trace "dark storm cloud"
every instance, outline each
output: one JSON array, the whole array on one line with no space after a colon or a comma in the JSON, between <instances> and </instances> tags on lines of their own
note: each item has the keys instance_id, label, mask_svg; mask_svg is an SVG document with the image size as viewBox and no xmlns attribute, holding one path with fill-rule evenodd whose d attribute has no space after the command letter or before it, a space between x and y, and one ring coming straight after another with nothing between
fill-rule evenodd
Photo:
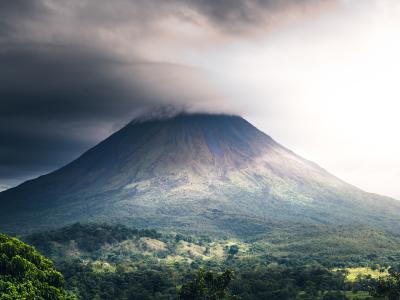
<instances>
[{"instance_id":1,"label":"dark storm cloud","mask_svg":"<svg viewBox=\"0 0 400 300\"><path fill-rule=\"evenodd\" d=\"M218 32L243 32L264 23L274 13L295 5L302 9L306 5L325 2L321 0L246 1L236 0L205 0L199 1L167 0L130 0L111 1L99 0L65 1L43 0L1 0L0 5L0 186L13 185L29 177L48 171L66 163L131 119L139 109L162 104L174 104L181 105L215 97L214 92L198 71L164 61L161 56L165 50L162 43L154 42L148 46L148 41L169 35L159 22L173 17L185 22L196 24L205 20ZM161 60L145 57L148 49L160 55ZM140 49L144 43L148 48Z\"/></svg>"},{"instance_id":2,"label":"dark storm cloud","mask_svg":"<svg viewBox=\"0 0 400 300\"><path fill-rule=\"evenodd\" d=\"M24 172L28 174L50 170L67 162L130 120L137 109L164 103L173 103L175 99L166 96L161 100L155 92L149 91L151 85L162 85L165 72L183 73L190 76L190 72L182 67L164 64L122 62L115 58L103 54L72 47L25 45L17 45L0 52L0 114L0 178L13 177ZM153 79L147 81L146 74Z\"/></svg>"},{"instance_id":3,"label":"dark storm cloud","mask_svg":"<svg viewBox=\"0 0 400 300\"><path fill-rule=\"evenodd\" d=\"M217 30L224 32L232 32L236 33L245 30L250 30L260 26L272 25L289 10L304 13L328 4L336 3L338 0L166 0L126 0L118 1L117 6L114 2L103 0L95 1L87 0L80 11L80 16L92 21L96 21L100 20L113 24L134 19L138 21L143 25L151 26L151 23L158 19L172 16L196 23L198 16L207 19Z\"/></svg>"},{"instance_id":4,"label":"dark storm cloud","mask_svg":"<svg viewBox=\"0 0 400 300\"><path fill-rule=\"evenodd\" d=\"M234 31L240 31L253 28L259 26L269 26L273 25L272 23L277 21L276 14L280 14L281 16L288 10L293 9L300 11L314 8L317 5L334 2L331 0L214 0L204 0L200 1L192 0L190 1L182 1L182 3L186 3L201 14L205 16L220 29L227 32Z\"/></svg>"},{"instance_id":5,"label":"dark storm cloud","mask_svg":"<svg viewBox=\"0 0 400 300\"><path fill-rule=\"evenodd\" d=\"M133 81L129 82L123 76L135 76L135 64L130 64L132 74L128 74L119 68L123 65L118 61L90 50L85 50L69 46L64 46L21 44L10 47L0 53L0 63L2 67L0 71L1 93L3 100L0 104L0 117L19 117L67 120L79 118L114 118L122 111L126 112L132 102L140 103L149 100L142 94L139 86L135 87L135 78L129 77Z\"/></svg>"}]
</instances>

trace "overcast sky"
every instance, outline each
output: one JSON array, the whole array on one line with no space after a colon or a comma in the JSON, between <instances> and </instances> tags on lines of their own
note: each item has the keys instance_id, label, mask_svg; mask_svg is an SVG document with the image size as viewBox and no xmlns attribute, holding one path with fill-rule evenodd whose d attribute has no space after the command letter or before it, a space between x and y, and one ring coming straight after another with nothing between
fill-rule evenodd
<instances>
[{"instance_id":1,"label":"overcast sky","mask_svg":"<svg viewBox=\"0 0 400 300\"><path fill-rule=\"evenodd\" d=\"M1 0L0 5L0 190L64 165L144 111L160 105L176 105L192 111L226 112L240 114L287 147L322 166L343 179L368 191L400 198L400 141L398 137L400 104L400 2L396 0L84 0L60 1L50 0Z\"/></svg>"}]
</instances>

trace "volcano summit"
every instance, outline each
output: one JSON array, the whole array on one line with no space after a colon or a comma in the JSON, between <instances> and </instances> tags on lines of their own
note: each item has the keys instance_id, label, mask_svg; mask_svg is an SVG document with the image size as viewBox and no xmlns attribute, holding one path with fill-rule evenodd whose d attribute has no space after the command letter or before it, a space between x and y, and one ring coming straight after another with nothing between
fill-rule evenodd
<instances>
[{"instance_id":1,"label":"volcano summit","mask_svg":"<svg viewBox=\"0 0 400 300\"><path fill-rule=\"evenodd\" d=\"M179 230L241 234L256 234L283 222L303 224L324 224L331 225L366 224L389 230L397 230L400 213L400 202L386 197L370 194L342 181L315 164L302 158L279 144L239 116L183 113L165 119L135 120L88 151L71 163L55 171L0 193L0 227L2 231L15 232L26 232L60 227L75 222L100 221Z\"/></svg>"}]
</instances>

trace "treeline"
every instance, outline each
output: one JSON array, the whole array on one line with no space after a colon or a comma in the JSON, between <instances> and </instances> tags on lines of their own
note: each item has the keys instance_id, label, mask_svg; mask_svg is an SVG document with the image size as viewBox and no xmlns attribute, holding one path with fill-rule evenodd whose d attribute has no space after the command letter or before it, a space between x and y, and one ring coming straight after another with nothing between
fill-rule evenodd
<instances>
[{"instance_id":1,"label":"treeline","mask_svg":"<svg viewBox=\"0 0 400 300\"><path fill-rule=\"evenodd\" d=\"M61 230L51 231L33 234L26 237L25 240L29 243L34 244L46 253L51 252L52 248L52 243L55 242L63 244L67 241L74 241L80 249L90 252L96 250L104 244L111 244L129 239L135 237L145 237L160 238L162 235L153 229L142 229L130 228L123 225L95 224L84 224L76 223L67 227L66 227Z\"/></svg>"},{"instance_id":2,"label":"treeline","mask_svg":"<svg viewBox=\"0 0 400 300\"><path fill-rule=\"evenodd\" d=\"M154 230L140 230L119 225L93 224L75 224L64 229L28 236L26 240L38 247L41 251L55 260L56 266L64 275L67 289L83 300L102 299L126 300L131 299L151 300L156 299L225 299L274 300L305 299L309 300L368 299L389 299L388 293L396 284L391 281L374 279L368 276L360 276L354 281L347 280L345 267L354 266L361 257L365 266L375 266L380 259L374 252L368 257L368 251L363 251L362 256L352 253L347 256L342 255L339 265L328 258L332 256L313 256L313 260L304 256L307 248L290 247L288 242L283 248L276 244L272 245L263 240L244 242L237 240L217 239L207 236L193 236L171 233L161 233ZM235 276L229 277L229 284L222 284L220 277L228 270ZM334 251L346 254L338 243ZM388 266L386 258L385 264L376 267L384 269ZM220 298L214 298L219 292ZM318 242L313 235L313 242ZM345 257L349 258L346 265ZM284 250L290 254L286 256Z\"/></svg>"},{"instance_id":3,"label":"treeline","mask_svg":"<svg viewBox=\"0 0 400 300\"><path fill-rule=\"evenodd\" d=\"M377 299L399 300L400 283L390 279L384 279L360 278L361 281L345 282L346 271L332 271L320 266L288 267L284 265L263 266L259 265L242 269L230 270L234 274L224 288L226 299L261 300L301 300L314 300ZM201 291L196 291L196 285L199 281L199 273L215 275L226 273L220 270L210 270L203 272L203 267L197 270L172 268L164 265L143 265L140 269L133 272L127 272L120 267L114 272L94 272L90 267L79 262L75 261L58 266L66 278L68 289L75 292L81 300L98 299L114 299L118 300L139 299L145 300L166 299L188 299L192 300L215 299L225 299L225 296L220 298L209 298L199 297L192 298L188 295L202 295ZM389 293L395 293L397 298L388 298ZM206 290L213 290L204 283L202 288ZM182 286L186 292L182 294Z\"/></svg>"},{"instance_id":4,"label":"treeline","mask_svg":"<svg viewBox=\"0 0 400 300\"><path fill-rule=\"evenodd\" d=\"M159 266L150 266L134 272L125 272L122 268L118 268L115 272L96 272L89 266L79 261L72 261L74 262L62 263L57 267L65 277L68 289L72 291L82 300L102 299L106 300L111 299L137 300L176 299L177 297L176 284L177 286L176 276L179 275L167 268Z\"/></svg>"}]
</instances>

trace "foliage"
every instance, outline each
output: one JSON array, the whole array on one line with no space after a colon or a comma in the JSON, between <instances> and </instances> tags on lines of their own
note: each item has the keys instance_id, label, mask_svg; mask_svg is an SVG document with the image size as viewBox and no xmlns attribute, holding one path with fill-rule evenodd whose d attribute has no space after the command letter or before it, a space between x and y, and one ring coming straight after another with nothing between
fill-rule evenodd
<instances>
[{"instance_id":1,"label":"foliage","mask_svg":"<svg viewBox=\"0 0 400 300\"><path fill-rule=\"evenodd\" d=\"M185 291L189 287L198 286L192 281L199 277L199 270L205 270L201 276L210 273L216 276L228 269L235 273L235 278L230 281L227 291L231 294L246 300L261 299L278 300L301 299L358 299L372 299L368 292L376 274L385 274L384 270L397 259L396 249L392 249L390 244L380 256L373 242L387 240L387 235L365 228L329 228L313 227L297 230L293 227L268 232L257 239L248 240L156 231L152 230L142 230L116 225L94 224L77 224L62 229L29 236L25 239L39 248L42 252L55 261L58 269L64 274L67 288L79 296L81 300L104 299L126 300L131 299L151 300L156 299L176 299L178 286ZM351 246L358 243L357 247Z\"/></svg>"},{"instance_id":2,"label":"foliage","mask_svg":"<svg viewBox=\"0 0 400 300\"><path fill-rule=\"evenodd\" d=\"M32 234L27 238L27 242L32 242L38 245L45 250L49 251L51 247L51 242L63 243L71 240L75 241L80 249L90 252L95 250L105 244L110 244L126 240L134 236L145 237L143 236L159 238L161 235L154 230L143 229L145 230L140 230L133 228L129 228L123 225L93 224L86 224L74 223L76 224L66 227L61 230Z\"/></svg>"},{"instance_id":3,"label":"foliage","mask_svg":"<svg viewBox=\"0 0 400 300\"><path fill-rule=\"evenodd\" d=\"M0 234L0 299L4 300L21 299L35 299L39 300L44 299L74 299L68 295L64 289L64 280L62 275L54 269L52 262L41 255L32 247L27 245L15 238L11 238L3 234Z\"/></svg>"},{"instance_id":4,"label":"foliage","mask_svg":"<svg viewBox=\"0 0 400 300\"><path fill-rule=\"evenodd\" d=\"M234 255L238 253L239 251L239 247L236 245L231 245L229 249L229 254Z\"/></svg>"},{"instance_id":5,"label":"foliage","mask_svg":"<svg viewBox=\"0 0 400 300\"><path fill-rule=\"evenodd\" d=\"M259 266L255 269L249 266L241 270L237 280L233 282L232 287L233 293L240 296L245 299L267 299L271 300L300 299L321 299L325 293L330 293L334 291L339 294L344 288L344 274L339 272L333 272L319 265L309 266L305 265L297 267L288 267L284 265L272 264L266 267Z\"/></svg>"},{"instance_id":6,"label":"foliage","mask_svg":"<svg viewBox=\"0 0 400 300\"><path fill-rule=\"evenodd\" d=\"M184 284L179 290L179 300L207 300L238 299L230 295L228 290L228 286L234 277L234 273L230 270L225 270L222 274L217 274L210 271L206 272L202 269L200 269L194 279Z\"/></svg>"},{"instance_id":7,"label":"foliage","mask_svg":"<svg viewBox=\"0 0 400 300\"><path fill-rule=\"evenodd\" d=\"M370 292L373 296L380 297L384 297L384 299L393 300L400 300L400 272L392 271L394 270L389 270L389 276L381 277L376 280L372 280L370 287Z\"/></svg>"},{"instance_id":8,"label":"foliage","mask_svg":"<svg viewBox=\"0 0 400 300\"><path fill-rule=\"evenodd\" d=\"M346 280L353 282L359 281L364 278L375 279L377 279L381 277L385 277L389 275L388 270L386 269L373 266L373 268L368 267L348 268L343 269L345 270L347 274L346 276Z\"/></svg>"}]
</instances>

